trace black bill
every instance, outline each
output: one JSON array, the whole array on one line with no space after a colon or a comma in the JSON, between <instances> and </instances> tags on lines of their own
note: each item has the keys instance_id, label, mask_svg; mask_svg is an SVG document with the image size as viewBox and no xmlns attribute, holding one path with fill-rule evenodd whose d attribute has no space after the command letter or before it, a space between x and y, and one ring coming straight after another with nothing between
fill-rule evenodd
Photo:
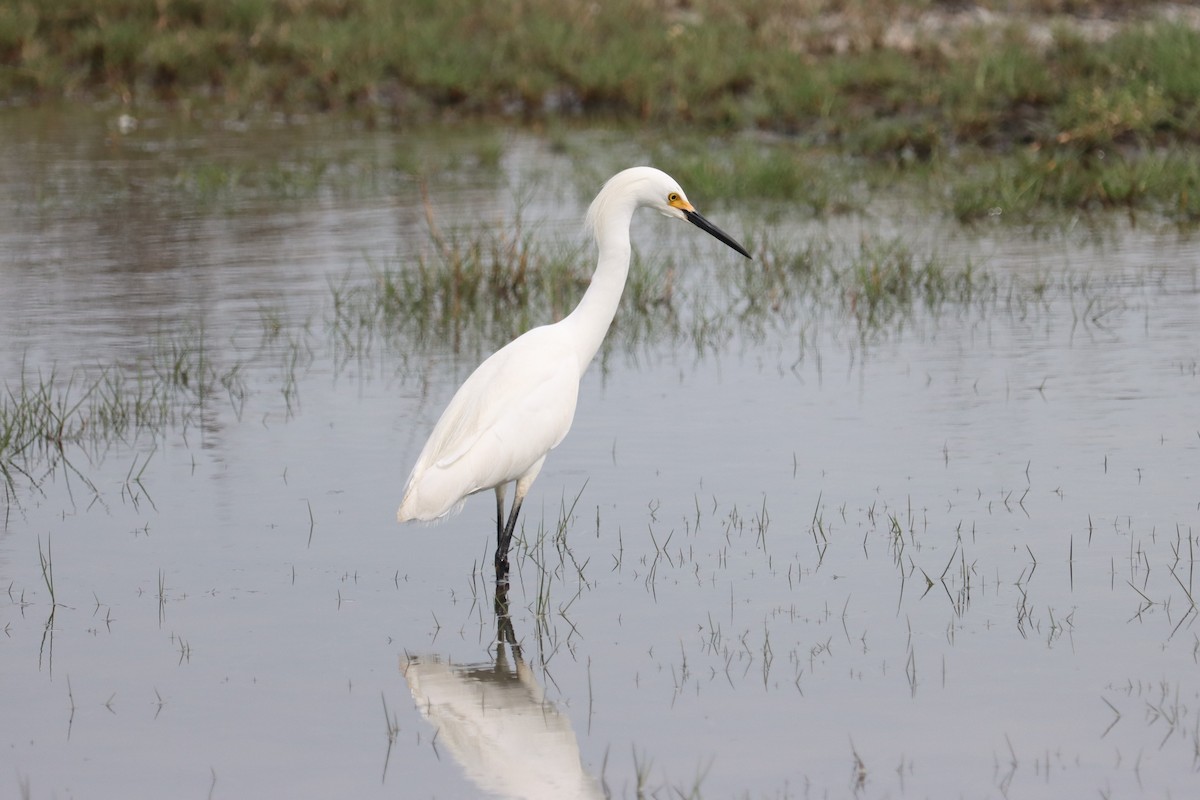
<instances>
[{"instance_id":1,"label":"black bill","mask_svg":"<svg viewBox=\"0 0 1200 800\"><path fill-rule=\"evenodd\" d=\"M714 225L698 212L693 210L684 210L684 214L687 220L747 258L752 258L748 251L730 236Z\"/></svg>"}]
</instances>

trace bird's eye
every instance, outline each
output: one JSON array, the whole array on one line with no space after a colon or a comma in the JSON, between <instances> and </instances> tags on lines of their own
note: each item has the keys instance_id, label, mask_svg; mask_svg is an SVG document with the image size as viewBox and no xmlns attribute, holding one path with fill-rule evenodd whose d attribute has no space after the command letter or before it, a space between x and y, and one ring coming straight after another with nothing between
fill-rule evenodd
<instances>
[{"instance_id":1,"label":"bird's eye","mask_svg":"<svg viewBox=\"0 0 1200 800\"><path fill-rule=\"evenodd\" d=\"M671 192L668 196L668 203L675 203L679 202L680 198L679 193L675 192Z\"/></svg>"}]
</instances>

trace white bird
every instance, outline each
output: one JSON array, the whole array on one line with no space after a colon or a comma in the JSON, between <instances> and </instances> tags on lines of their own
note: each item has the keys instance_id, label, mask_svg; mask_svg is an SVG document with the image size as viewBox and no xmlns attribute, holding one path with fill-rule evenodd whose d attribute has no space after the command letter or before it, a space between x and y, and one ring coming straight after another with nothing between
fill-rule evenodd
<instances>
[{"instance_id":1,"label":"white bird","mask_svg":"<svg viewBox=\"0 0 1200 800\"><path fill-rule=\"evenodd\" d=\"M431 433L410 474L397 515L399 521L432 521L458 509L468 495L494 488L497 506L497 548L494 559L498 584L507 579L509 546L522 503L543 465L547 454L564 439L573 421L581 378L599 348L615 315L627 277L631 257L630 226L634 212L643 206L696 225L749 259L748 251L696 211L677 182L666 173L652 167L634 167L620 172L607 181L589 208L587 219L598 245L598 262L590 283L578 306L560 322L531 329L494 353L479 365L456 392ZM506 520L504 504L507 484L515 482L515 496Z\"/></svg>"}]
</instances>

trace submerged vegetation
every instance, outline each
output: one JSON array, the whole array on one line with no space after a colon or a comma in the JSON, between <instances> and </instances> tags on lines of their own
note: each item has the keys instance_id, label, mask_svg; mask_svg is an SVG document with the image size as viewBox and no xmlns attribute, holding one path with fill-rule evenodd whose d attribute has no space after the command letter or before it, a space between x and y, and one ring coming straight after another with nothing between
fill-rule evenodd
<instances>
[{"instance_id":1,"label":"submerged vegetation","mask_svg":"<svg viewBox=\"0 0 1200 800\"><path fill-rule=\"evenodd\" d=\"M1186 6L1106 0L982 0L968 4L935 0L759 0L731 5L705 0L683 4L653 0L610 2L391 2L387 0L88 2L65 0L54 3L13 2L0 8L0 95L34 101L84 97L116 100L132 113L155 103L202 115L209 106L238 117L263 109L341 114L383 125L493 118L536 123L577 120L629 123L664 130L725 134L759 130L780 137L780 148L739 155L739 169L693 165L691 176L713 182L723 196L761 191L821 208L839 205L839 194L805 180L799 153L821 149L935 177L958 219L1001 217L1027 222L1042 209L1145 208L1191 223L1200 218L1200 16Z\"/></svg>"},{"instance_id":2,"label":"submerged vegetation","mask_svg":"<svg viewBox=\"0 0 1200 800\"><path fill-rule=\"evenodd\" d=\"M146 364L109 364L93 370L76 369L67 375L23 370L16 385L6 385L0 401L0 477L7 501L12 502L19 482L36 488L47 476L60 469L79 478L93 493L97 492L84 471L74 463L71 453L77 449L88 459L100 460L109 447L121 443L132 446L147 438L156 440L171 429L185 433L192 427L202 427L228 408L239 417L249 390L244 378L251 361L225 366L214 363L207 353L208 343L202 330L183 330L173 335L163 335L152 346L152 355Z\"/></svg>"}]
</instances>

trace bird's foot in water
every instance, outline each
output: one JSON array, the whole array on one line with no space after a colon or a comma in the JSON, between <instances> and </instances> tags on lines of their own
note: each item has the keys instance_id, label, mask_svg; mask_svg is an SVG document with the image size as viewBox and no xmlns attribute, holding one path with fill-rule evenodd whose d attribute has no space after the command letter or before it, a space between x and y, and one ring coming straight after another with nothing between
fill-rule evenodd
<instances>
[{"instance_id":1,"label":"bird's foot in water","mask_svg":"<svg viewBox=\"0 0 1200 800\"><path fill-rule=\"evenodd\" d=\"M497 556L494 563L495 567L496 583L497 587L502 586L507 586L510 567L507 557L503 558Z\"/></svg>"}]
</instances>

